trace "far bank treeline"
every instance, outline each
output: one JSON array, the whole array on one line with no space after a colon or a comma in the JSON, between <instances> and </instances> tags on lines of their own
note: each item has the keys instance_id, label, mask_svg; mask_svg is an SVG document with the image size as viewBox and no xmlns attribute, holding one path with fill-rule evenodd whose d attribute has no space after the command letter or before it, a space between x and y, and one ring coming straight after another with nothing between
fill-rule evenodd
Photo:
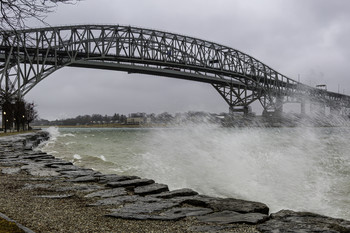
<instances>
[{"instance_id":1,"label":"far bank treeline","mask_svg":"<svg viewBox=\"0 0 350 233\"><path fill-rule=\"evenodd\" d=\"M220 114L215 114L203 112L195 112L177 113L173 115L167 112L164 112L159 114L134 113L126 115L116 113L110 116L106 115L97 114L87 115L80 115L74 118L63 119L51 121L43 119L39 119L33 122L33 125L40 126L69 126L90 125L113 124L135 125L148 124L159 124L180 123L186 121L195 121L218 122L224 113Z\"/></svg>"},{"instance_id":2,"label":"far bank treeline","mask_svg":"<svg viewBox=\"0 0 350 233\"><path fill-rule=\"evenodd\" d=\"M23 99L16 99L11 101L10 98L3 98L3 103L1 104L2 114L2 129L5 133L8 130L17 130L17 131L30 129L29 124L37 118L38 114L34 103L27 102Z\"/></svg>"}]
</instances>

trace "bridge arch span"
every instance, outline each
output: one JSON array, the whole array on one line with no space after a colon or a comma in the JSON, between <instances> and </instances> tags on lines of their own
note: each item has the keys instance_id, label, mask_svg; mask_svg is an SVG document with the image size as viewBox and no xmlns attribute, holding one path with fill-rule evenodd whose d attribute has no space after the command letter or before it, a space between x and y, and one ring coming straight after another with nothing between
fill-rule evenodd
<instances>
[{"instance_id":1,"label":"bridge arch span","mask_svg":"<svg viewBox=\"0 0 350 233\"><path fill-rule=\"evenodd\" d=\"M76 25L70 26L51 27L13 31L5 31L0 34L0 95L24 96L38 83L57 70L66 66L113 70L170 77L208 83L212 85L224 99L232 110L241 110L245 111L252 102L259 100L265 110L278 110L288 98L300 99L303 95L317 93L317 91L283 75L249 55L226 46L192 37L161 31L128 26L114 25ZM339 99L342 96L326 95L330 98Z\"/></svg>"}]
</instances>

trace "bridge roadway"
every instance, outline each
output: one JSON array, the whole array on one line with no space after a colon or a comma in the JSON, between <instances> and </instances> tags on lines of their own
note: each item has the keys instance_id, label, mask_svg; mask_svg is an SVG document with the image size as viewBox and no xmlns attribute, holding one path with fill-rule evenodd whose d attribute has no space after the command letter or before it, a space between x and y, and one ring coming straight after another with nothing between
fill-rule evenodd
<instances>
[{"instance_id":1,"label":"bridge roadway","mask_svg":"<svg viewBox=\"0 0 350 233\"><path fill-rule=\"evenodd\" d=\"M350 108L350 96L311 87L284 76L251 56L234 49L215 43L195 38L167 32L128 26L112 25L76 25L74 26L51 27L16 31L4 31L0 33L0 95L15 96L21 97L28 93L38 83L55 71L66 66L123 71L130 73L137 73L162 76L208 83L212 85L224 99L233 111L247 111L249 105L258 100L266 111L279 112L285 102L298 102L304 104L306 99L323 105L332 106L338 109L345 108Z\"/></svg>"}]
</instances>

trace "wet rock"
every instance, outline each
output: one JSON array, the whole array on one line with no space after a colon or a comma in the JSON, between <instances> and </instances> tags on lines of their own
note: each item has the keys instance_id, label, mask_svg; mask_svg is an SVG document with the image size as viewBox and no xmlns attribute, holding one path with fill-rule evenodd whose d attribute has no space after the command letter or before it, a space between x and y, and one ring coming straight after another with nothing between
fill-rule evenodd
<instances>
[{"instance_id":1,"label":"wet rock","mask_svg":"<svg viewBox=\"0 0 350 233\"><path fill-rule=\"evenodd\" d=\"M54 186L52 184L44 183L41 183L37 184L25 184L23 188L22 189L32 190L37 189L52 189Z\"/></svg>"},{"instance_id":2,"label":"wet rock","mask_svg":"<svg viewBox=\"0 0 350 233\"><path fill-rule=\"evenodd\" d=\"M146 196L144 195L156 194L164 192L169 191L168 186L164 184L153 183L153 184L142 186L137 187L134 189L134 193L137 195Z\"/></svg>"},{"instance_id":3,"label":"wet rock","mask_svg":"<svg viewBox=\"0 0 350 233\"><path fill-rule=\"evenodd\" d=\"M228 230L234 228L232 226L214 225L202 225L198 226L193 226L187 229L191 232L209 232L213 233L222 232L227 229ZM228 232L230 231L226 231Z\"/></svg>"},{"instance_id":4,"label":"wet rock","mask_svg":"<svg viewBox=\"0 0 350 233\"><path fill-rule=\"evenodd\" d=\"M40 153L38 154L24 155L20 157L23 159L38 160L50 159L54 159L55 158L51 155L47 155L46 153L44 154Z\"/></svg>"},{"instance_id":5,"label":"wet rock","mask_svg":"<svg viewBox=\"0 0 350 233\"><path fill-rule=\"evenodd\" d=\"M181 219L181 217L177 217L175 216L171 217L165 216L156 215L148 214L139 214L125 213L127 212L120 213L116 212L114 213L108 214L105 216L110 217L131 220L150 220L169 221L176 221Z\"/></svg>"},{"instance_id":6,"label":"wet rock","mask_svg":"<svg viewBox=\"0 0 350 233\"><path fill-rule=\"evenodd\" d=\"M238 223L255 224L263 222L267 220L268 219L268 215L263 214L259 213L248 213L244 214L232 211L223 211L221 212L217 212L203 216L197 217L198 220L202 222L210 223L227 224Z\"/></svg>"},{"instance_id":7,"label":"wet rock","mask_svg":"<svg viewBox=\"0 0 350 233\"><path fill-rule=\"evenodd\" d=\"M123 213L115 212L117 213L113 213L105 215L105 216L129 220L156 220L154 219L158 216L153 216L145 214L133 215L135 214L129 213Z\"/></svg>"},{"instance_id":8,"label":"wet rock","mask_svg":"<svg viewBox=\"0 0 350 233\"><path fill-rule=\"evenodd\" d=\"M167 201L138 201L136 202L131 204L127 204L121 208L117 209L112 209L113 213L132 215L136 215L141 214L150 213L162 211L178 206L178 204L173 202Z\"/></svg>"},{"instance_id":9,"label":"wet rock","mask_svg":"<svg viewBox=\"0 0 350 233\"><path fill-rule=\"evenodd\" d=\"M172 190L172 191L165 192L158 194L152 195L152 197L159 198L168 199L172 198L177 197L194 196L199 194L198 193L190 189L185 188L185 189Z\"/></svg>"},{"instance_id":10,"label":"wet rock","mask_svg":"<svg viewBox=\"0 0 350 233\"><path fill-rule=\"evenodd\" d=\"M11 175L20 173L21 169L21 168L16 167L14 168L5 168L1 169L1 173L3 174L7 174Z\"/></svg>"},{"instance_id":11,"label":"wet rock","mask_svg":"<svg viewBox=\"0 0 350 233\"><path fill-rule=\"evenodd\" d=\"M288 210L283 210L271 215L270 218L271 219L266 222L257 226L257 230L261 232L277 232L275 233L284 232L307 233L316 232L332 233L342 232L340 233L350 232L350 221L339 219L332 218L312 213L304 212L296 212Z\"/></svg>"},{"instance_id":12,"label":"wet rock","mask_svg":"<svg viewBox=\"0 0 350 233\"><path fill-rule=\"evenodd\" d=\"M240 213L255 213L268 214L269 208L265 204L261 203L242 200L230 198L218 198L210 197L202 195L195 195L197 196L181 197L176 197L171 199L181 202L183 204L189 204L195 206L210 208L217 212L222 211L232 211Z\"/></svg>"},{"instance_id":13,"label":"wet rock","mask_svg":"<svg viewBox=\"0 0 350 233\"><path fill-rule=\"evenodd\" d=\"M74 166L75 168L75 169L79 168L75 166L70 162L68 162L61 160L56 159L50 162L51 163L47 163L46 162L45 167L54 168L61 168L65 167Z\"/></svg>"},{"instance_id":14,"label":"wet rock","mask_svg":"<svg viewBox=\"0 0 350 233\"><path fill-rule=\"evenodd\" d=\"M122 196L110 198L103 199L96 202L92 204L89 205L91 206L95 206L112 205L123 205L127 203L142 202L157 202L158 200L159 199L149 197L145 197L133 195L129 196Z\"/></svg>"},{"instance_id":15,"label":"wet rock","mask_svg":"<svg viewBox=\"0 0 350 233\"><path fill-rule=\"evenodd\" d=\"M130 187L130 186L134 187L147 185L155 183L154 182L154 180L146 179L134 179L132 180L128 180L117 182L111 182L106 184L107 187L114 187L112 188L119 187Z\"/></svg>"},{"instance_id":16,"label":"wet rock","mask_svg":"<svg viewBox=\"0 0 350 233\"><path fill-rule=\"evenodd\" d=\"M111 189L103 190L91 193L85 196L87 198L98 197L107 198L121 196L127 195L127 190L126 192L125 188L113 188L115 189Z\"/></svg>"},{"instance_id":17,"label":"wet rock","mask_svg":"<svg viewBox=\"0 0 350 233\"><path fill-rule=\"evenodd\" d=\"M209 214L213 212L213 210L208 208L190 207L183 207L179 208L173 208L164 212L159 215L161 216L165 216L169 218L173 218L176 219L194 216L200 216Z\"/></svg>"},{"instance_id":18,"label":"wet rock","mask_svg":"<svg viewBox=\"0 0 350 233\"><path fill-rule=\"evenodd\" d=\"M268 215L267 214L269 213L269 209L266 205L262 203L243 200L230 198L211 198L208 202L210 208L214 209L215 211L219 211L228 210L237 212L242 213L260 213Z\"/></svg>"},{"instance_id":19,"label":"wet rock","mask_svg":"<svg viewBox=\"0 0 350 233\"><path fill-rule=\"evenodd\" d=\"M74 165L63 165L53 164L48 166L52 168L56 171L62 174L63 173L67 171L74 171L79 170L79 167L78 167Z\"/></svg>"},{"instance_id":20,"label":"wet rock","mask_svg":"<svg viewBox=\"0 0 350 233\"><path fill-rule=\"evenodd\" d=\"M78 182L76 183L81 182L96 182L100 180L99 178L91 175L87 175L89 176L79 176L79 177L66 180L66 182Z\"/></svg>"},{"instance_id":21,"label":"wet rock","mask_svg":"<svg viewBox=\"0 0 350 233\"><path fill-rule=\"evenodd\" d=\"M65 170L58 172L64 177L71 178L75 178L83 176L87 176L95 174L95 173L96 172L91 169L77 169L73 170Z\"/></svg>"},{"instance_id":22,"label":"wet rock","mask_svg":"<svg viewBox=\"0 0 350 233\"><path fill-rule=\"evenodd\" d=\"M48 168L44 168L42 164L32 163L33 164L26 165L21 167L21 169L25 171L29 174L33 176L57 176L61 175L52 169Z\"/></svg>"},{"instance_id":23,"label":"wet rock","mask_svg":"<svg viewBox=\"0 0 350 233\"><path fill-rule=\"evenodd\" d=\"M101 190L102 188L101 186L95 185L77 184L75 184L70 186L56 187L54 190L58 192L75 191L88 192L86 193L97 191L97 190Z\"/></svg>"},{"instance_id":24,"label":"wet rock","mask_svg":"<svg viewBox=\"0 0 350 233\"><path fill-rule=\"evenodd\" d=\"M34 196L38 198L53 199L65 199L70 198L74 196L74 194L59 194L55 195L46 195Z\"/></svg>"},{"instance_id":25,"label":"wet rock","mask_svg":"<svg viewBox=\"0 0 350 233\"><path fill-rule=\"evenodd\" d=\"M128 180L141 179L140 177L136 176L120 176L115 174L111 174L105 175L106 174L102 174L98 175L100 178L99 183L103 183L118 182L124 181Z\"/></svg>"},{"instance_id":26,"label":"wet rock","mask_svg":"<svg viewBox=\"0 0 350 233\"><path fill-rule=\"evenodd\" d=\"M60 177L32 177L28 179L31 181L43 181L50 182L61 179Z\"/></svg>"}]
</instances>

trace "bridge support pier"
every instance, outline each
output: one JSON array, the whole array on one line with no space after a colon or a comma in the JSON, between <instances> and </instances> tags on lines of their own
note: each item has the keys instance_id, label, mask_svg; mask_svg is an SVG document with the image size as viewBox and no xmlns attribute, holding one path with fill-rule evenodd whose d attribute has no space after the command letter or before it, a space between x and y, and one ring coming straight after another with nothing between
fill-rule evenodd
<instances>
[{"instance_id":1,"label":"bridge support pier","mask_svg":"<svg viewBox=\"0 0 350 233\"><path fill-rule=\"evenodd\" d=\"M319 116L325 116L326 114L326 105L323 103L310 103L310 113L315 114Z\"/></svg>"},{"instance_id":2,"label":"bridge support pier","mask_svg":"<svg viewBox=\"0 0 350 233\"><path fill-rule=\"evenodd\" d=\"M230 114L239 113L243 113L244 116L247 116L249 112L249 106L230 106L229 108L229 112Z\"/></svg>"},{"instance_id":3,"label":"bridge support pier","mask_svg":"<svg viewBox=\"0 0 350 233\"><path fill-rule=\"evenodd\" d=\"M330 106L330 114L333 115L340 115L341 113L341 107L339 106Z\"/></svg>"},{"instance_id":4,"label":"bridge support pier","mask_svg":"<svg viewBox=\"0 0 350 233\"><path fill-rule=\"evenodd\" d=\"M306 105L305 100L302 100L301 103L301 115L304 116L306 115Z\"/></svg>"}]
</instances>

